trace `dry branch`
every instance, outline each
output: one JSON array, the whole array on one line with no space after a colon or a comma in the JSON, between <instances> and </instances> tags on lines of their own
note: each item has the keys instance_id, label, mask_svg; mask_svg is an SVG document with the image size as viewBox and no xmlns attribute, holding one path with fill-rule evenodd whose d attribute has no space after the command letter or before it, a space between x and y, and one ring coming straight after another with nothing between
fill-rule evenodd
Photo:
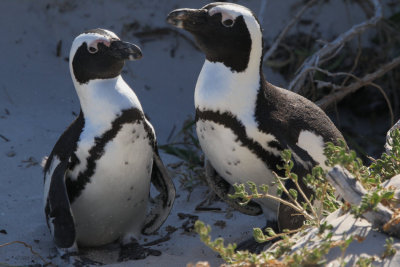
<instances>
[{"instance_id":1,"label":"dry branch","mask_svg":"<svg viewBox=\"0 0 400 267\"><path fill-rule=\"evenodd\" d=\"M334 186L340 196L346 201L352 205L360 205L362 198L367 192L359 182L348 172L343 168L339 166L335 166L328 174L327 177L328 181ZM377 228L391 235L396 237L400 237L400 224L397 224L398 220L400 217L392 211L379 203L375 210L363 213L363 217L372 224L372 227Z\"/></svg>"},{"instance_id":2,"label":"dry branch","mask_svg":"<svg viewBox=\"0 0 400 267\"><path fill-rule=\"evenodd\" d=\"M344 44L353 38L353 37L358 36L368 29L376 25L378 21L380 21L382 17L382 8L381 4L379 0L369 0L374 4L375 13L373 17L368 20L354 26L347 31L338 36L336 39L331 42L327 43L319 50L306 60L302 65L295 78L291 82L288 89L295 92L299 92L304 84L310 72L313 74L315 70L313 68L319 66L331 58L339 52L343 48Z\"/></svg>"},{"instance_id":3,"label":"dry branch","mask_svg":"<svg viewBox=\"0 0 400 267\"><path fill-rule=\"evenodd\" d=\"M347 75L351 76L357 80L357 81L348 85L344 87L331 87L335 89L341 89L329 95L328 95L316 102L322 109L326 108L331 104L339 101L349 94L354 92L360 88L366 85L372 84L372 81L382 76L394 68L400 65L400 56L388 63L384 65L374 72L366 75L362 78L358 78L348 73L339 73L333 74L315 67L309 67L310 70L315 71L320 71L330 76L343 75ZM328 83L324 83L318 82L319 86L320 85L328 86Z\"/></svg>"},{"instance_id":4,"label":"dry branch","mask_svg":"<svg viewBox=\"0 0 400 267\"><path fill-rule=\"evenodd\" d=\"M43 266L57 266L51 262L49 262L37 252L32 249L34 248L30 245L22 241L11 241L13 242L3 243L5 244L0 244L0 248L8 246L15 244L21 244L26 247L29 248L30 252L34 255L38 257L42 260L44 264Z\"/></svg>"},{"instance_id":5,"label":"dry branch","mask_svg":"<svg viewBox=\"0 0 400 267\"><path fill-rule=\"evenodd\" d=\"M268 0L261 0L260 3L260 7L258 16L259 22L262 26L263 22L263 15L267 5Z\"/></svg>"},{"instance_id":6,"label":"dry branch","mask_svg":"<svg viewBox=\"0 0 400 267\"><path fill-rule=\"evenodd\" d=\"M6 142L10 142L10 139L9 139L3 135L1 134L0 133L0 138L4 140Z\"/></svg>"},{"instance_id":7,"label":"dry branch","mask_svg":"<svg viewBox=\"0 0 400 267\"><path fill-rule=\"evenodd\" d=\"M273 53L274 53L278 46L289 31L296 23L308 8L315 4L318 0L310 0L289 22L281 32L280 34L265 54L263 59L264 61L268 60Z\"/></svg>"}]
</instances>

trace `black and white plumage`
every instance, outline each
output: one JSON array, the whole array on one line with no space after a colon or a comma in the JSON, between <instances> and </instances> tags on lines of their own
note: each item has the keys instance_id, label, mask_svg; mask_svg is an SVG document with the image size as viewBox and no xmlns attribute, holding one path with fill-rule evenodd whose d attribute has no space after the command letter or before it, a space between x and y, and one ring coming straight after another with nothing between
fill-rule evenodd
<instances>
[{"instance_id":1,"label":"black and white plumage","mask_svg":"<svg viewBox=\"0 0 400 267\"><path fill-rule=\"evenodd\" d=\"M209 182L218 195L234 206L240 208L247 214L255 215L260 213L256 206L244 210L226 196L230 185L250 181L260 184L269 184L273 193L276 188L272 185L275 180L272 172L282 173L275 166L281 163L280 152L285 149L291 149L295 163L294 172L301 177L310 171L313 166L320 164L325 168L323 150L325 142L344 138L323 111L312 102L299 95L268 83L264 78L262 68L263 49L262 32L259 22L253 13L245 7L236 4L219 2L209 4L200 9L178 9L171 12L166 20L176 27L185 29L194 36L198 45L205 55L206 59L198 78L195 90L196 127L201 147L206 157L206 171ZM276 221L278 208L282 217L279 221L281 229L294 227L299 222L291 221L290 211L270 200L257 200L269 222ZM228 187L223 181L229 182Z\"/></svg>"},{"instance_id":2,"label":"black and white plumage","mask_svg":"<svg viewBox=\"0 0 400 267\"><path fill-rule=\"evenodd\" d=\"M81 109L79 116L60 137L47 160L44 167L45 188L44 193L44 206L48 225L57 247L63 251L72 252L79 246L100 246L119 239L123 244L127 244L142 233L149 234L157 230L166 219L172 207L175 196L175 188L158 154L154 129L145 116L137 96L120 75L126 60L136 60L142 57L141 51L136 45L121 41L112 31L97 29L80 34L73 42L70 54L70 70L73 82L80 101ZM152 207L148 206L151 181L159 193Z\"/></svg>"}]
</instances>

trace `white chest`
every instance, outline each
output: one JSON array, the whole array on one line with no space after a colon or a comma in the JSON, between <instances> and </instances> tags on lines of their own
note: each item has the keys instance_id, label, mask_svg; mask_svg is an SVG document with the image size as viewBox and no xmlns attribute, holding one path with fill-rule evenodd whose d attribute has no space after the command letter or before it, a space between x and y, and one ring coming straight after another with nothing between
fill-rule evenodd
<instances>
[{"instance_id":1,"label":"white chest","mask_svg":"<svg viewBox=\"0 0 400 267\"><path fill-rule=\"evenodd\" d=\"M238 116L242 120L250 120L252 115L249 111L253 111L255 105L260 79L258 73L253 74L248 72L238 73L234 73L228 68L221 63L214 63L206 61L202 69L197 82L195 90L195 102L196 108L223 111L228 110Z\"/></svg>"},{"instance_id":2,"label":"white chest","mask_svg":"<svg viewBox=\"0 0 400 267\"><path fill-rule=\"evenodd\" d=\"M199 120L196 125L197 133L203 152L216 170L218 174L231 184L240 183L247 184L248 180L254 182L258 185L265 184L271 185L270 193L276 194L276 189L273 185L274 177L271 171L263 161L259 158L250 150L239 141L237 137L231 129L226 128L219 124L209 121L203 121ZM277 202L264 201L259 201L264 210L264 214L268 217L275 217L277 206Z\"/></svg>"},{"instance_id":3,"label":"white chest","mask_svg":"<svg viewBox=\"0 0 400 267\"><path fill-rule=\"evenodd\" d=\"M105 145L103 154L96 162L94 173L77 199L73 202L72 207L77 229L78 244L89 245L97 245L111 242L128 232L139 233L146 214L147 202L149 193L152 165L153 150L149 143L148 137L142 122L138 124L124 124L116 136ZM94 137L89 134L79 142L76 153L80 162L70 174L72 178L76 177L87 168L88 148L94 144Z\"/></svg>"}]
</instances>

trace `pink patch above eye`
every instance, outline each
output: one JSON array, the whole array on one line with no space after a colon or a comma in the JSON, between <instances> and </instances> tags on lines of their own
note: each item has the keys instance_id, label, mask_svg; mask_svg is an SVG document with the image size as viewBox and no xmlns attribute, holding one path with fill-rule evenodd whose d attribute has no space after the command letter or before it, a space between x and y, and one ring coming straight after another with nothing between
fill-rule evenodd
<instances>
[{"instance_id":1,"label":"pink patch above eye","mask_svg":"<svg viewBox=\"0 0 400 267\"><path fill-rule=\"evenodd\" d=\"M112 44L111 43L108 39L98 39L88 44L88 47L92 47L96 49L97 52L98 49L98 44L101 43L106 46L108 47Z\"/></svg>"}]
</instances>

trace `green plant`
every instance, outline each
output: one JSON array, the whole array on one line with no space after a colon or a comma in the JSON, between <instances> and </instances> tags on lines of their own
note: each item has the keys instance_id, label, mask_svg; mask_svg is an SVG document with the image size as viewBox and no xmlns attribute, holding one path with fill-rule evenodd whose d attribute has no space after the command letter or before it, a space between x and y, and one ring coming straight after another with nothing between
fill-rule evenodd
<instances>
[{"instance_id":1,"label":"green plant","mask_svg":"<svg viewBox=\"0 0 400 267\"><path fill-rule=\"evenodd\" d=\"M394 195L394 191L389 189L383 188L379 186L377 188L373 189L363 196L361 202L359 206L353 206L351 210L351 211L357 218L362 217L362 215L366 212L373 210L377 207L378 204L383 203L391 203L389 202L393 200Z\"/></svg>"},{"instance_id":2,"label":"green plant","mask_svg":"<svg viewBox=\"0 0 400 267\"><path fill-rule=\"evenodd\" d=\"M321 166L317 166L312 169L311 174L307 174L303 179L304 184L313 190L315 199L321 203L322 203L322 207L318 211L318 217L321 218L322 216L325 217L332 212L336 210L343 204L339 201L335 195L335 189L330 185L326 179L326 174Z\"/></svg>"},{"instance_id":3,"label":"green plant","mask_svg":"<svg viewBox=\"0 0 400 267\"><path fill-rule=\"evenodd\" d=\"M385 242L386 242L385 246L385 250L382 256L382 258L390 257L394 256L397 252L393 245L394 244L394 240L391 236L390 238L387 238Z\"/></svg>"},{"instance_id":4,"label":"green plant","mask_svg":"<svg viewBox=\"0 0 400 267\"><path fill-rule=\"evenodd\" d=\"M234 184L235 193L229 196L232 198L241 200L240 205L245 205L254 199L264 198L273 200L289 206L302 215L308 220L307 224L312 224L319 225L320 219L316 211L311 203L313 200L308 198L300 186L297 175L291 172L294 165L293 161L291 159L291 150L284 150L281 155L283 162L283 166L277 166L279 170L284 170L285 177L279 177L275 172L275 182L277 186L277 194L269 194L269 186L265 184L257 185L253 182L247 182L247 186L244 184ZM296 189L288 189L284 186L284 182L289 179L292 180L296 187ZM284 192L289 198L289 200L284 200L279 196ZM266 237L260 236L260 240L269 241L272 236ZM305 201L299 203L298 199L299 193ZM257 230L257 235L259 235L260 230ZM312 175L308 179L313 180Z\"/></svg>"},{"instance_id":5,"label":"green plant","mask_svg":"<svg viewBox=\"0 0 400 267\"><path fill-rule=\"evenodd\" d=\"M357 156L355 151L349 149L344 141L339 139L336 145L331 142L328 142L325 147L324 152L327 158L326 165L331 166L339 165L342 166L355 176L357 180L361 181L364 186L373 182L375 185L381 181L373 181L369 180L370 173L367 167L363 165L362 160Z\"/></svg>"},{"instance_id":6,"label":"green plant","mask_svg":"<svg viewBox=\"0 0 400 267\"><path fill-rule=\"evenodd\" d=\"M294 252L292 252L292 248L301 238L301 236L291 240L288 235L283 235L281 240L275 243L273 248L259 254L254 254L247 251L235 251L236 247L236 244L229 244L225 247L223 238L218 238L213 241L210 235L211 231L211 227L198 220L195 224L195 230L200 236L201 241L203 242L214 251L218 253L230 266L304 266L323 265L326 261L325 257L330 250L335 247L339 247L345 250L353 239L352 238L342 241L333 241L332 238L331 226L325 223L320 225L320 230L318 234L319 238L317 243L309 247L305 246ZM275 233L269 233L272 235Z\"/></svg>"},{"instance_id":7,"label":"green plant","mask_svg":"<svg viewBox=\"0 0 400 267\"><path fill-rule=\"evenodd\" d=\"M213 250L218 253L223 258L226 263L231 264L243 264L245 263L254 264L260 261L257 259L265 256L265 254L259 255L254 254L247 251L241 251L235 252L236 244L229 244L225 247L223 238L217 238L213 242L210 235L211 231L211 226L207 225L200 221L196 221L195 226L195 231L199 234L201 241Z\"/></svg>"},{"instance_id":8,"label":"green plant","mask_svg":"<svg viewBox=\"0 0 400 267\"><path fill-rule=\"evenodd\" d=\"M399 129L395 129L394 131L390 132L390 137L388 143L390 150L388 153L383 153L380 159L376 160L372 163L370 167L371 175L379 178L383 181L387 180L400 173L400 133Z\"/></svg>"},{"instance_id":9,"label":"green plant","mask_svg":"<svg viewBox=\"0 0 400 267\"><path fill-rule=\"evenodd\" d=\"M343 235L342 239L332 241L332 226L326 222L321 222L322 218L337 209L341 204L334 195L334 188L327 183L323 169L317 165L310 174L303 178L304 183L314 191L315 200L319 200L323 204L320 210L315 210L311 204L313 199L305 196L299 184L297 175L291 172L293 165L290 151L286 150L281 153L283 164L278 168L284 172L284 178L275 174L278 195L269 194L269 185L257 185L252 182L234 185L235 193L231 197L240 200L241 205L245 205L254 199L267 198L285 205L289 205L307 219L301 228L276 234L272 229L268 228L263 231L259 228L253 229L253 235L256 241L263 242L278 240L273 246L266 251L258 255L243 251L235 251L236 245L232 244L224 245L224 241L221 237L213 241L210 236L211 227L201 222L196 222L196 230L205 244L220 254L227 263L236 266L256 266L260 265L287 266L323 265L326 261L325 257L333 247L338 247L342 250L341 265L346 266L345 253L350 244L355 240L362 242L361 238L352 235L348 236ZM369 192L362 197L361 205L350 207L350 211L357 217L361 217L364 213L373 210L379 203L393 209L398 202L394 197L394 188L385 188L381 185L383 181L400 172L399 162L400 148L400 131L396 130L391 136L392 140L390 141L391 149L389 153L384 153L381 158L375 161L369 166L365 166L353 150L349 150L344 141L339 141L337 145L330 143L326 144L325 153L327 159L326 164L329 166L340 165L347 169ZM296 242L301 241L302 237L313 228L319 229L315 236L305 242L300 249L293 251L293 246ZM387 238L383 258L393 256L396 252L392 238ZM362 257L357 260L356 266L371 266L375 257ZM296 185L295 189L288 190L283 186L286 179L291 179ZM284 200L280 196L283 192L289 196L289 200ZM300 203L299 199L300 194L305 200Z\"/></svg>"},{"instance_id":10,"label":"green plant","mask_svg":"<svg viewBox=\"0 0 400 267\"><path fill-rule=\"evenodd\" d=\"M328 157L326 162L328 166L340 165L347 169L358 181L360 181L364 188L368 190L368 193L363 196L360 205L351 207L351 212L357 217L361 217L364 213L375 209L379 203L391 208L399 201L394 198L394 188L385 188L381 186L382 182L389 179L400 172L400 131L396 129L390 133L390 138L389 142L390 150L388 153L383 153L380 159L374 160L370 166L364 166L360 158L357 157L355 151L349 150L344 142L339 140L338 145L334 145L333 143L327 143L325 150L325 155Z\"/></svg>"},{"instance_id":11,"label":"green plant","mask_svg":"<svg viewBox=\"0 0 400 267\"><path fill-rule=\"evenodd\" d=\"M285 230L281 233L276 233L270 228L265 229L264 231L259 228L253 229L253 235L256 241L262 243L280 238L274 250L257 255L244 251L235 251L236 245L231 243L225 246L223 238L218 238L212 242L210 234L211 228L200 221L196 222L195 229L204 243L219 254L229 264L239 265L246 264L260 264L272 261L274 265L282 264L292 266L307 264L321 264L325 261L324 257L333 245L331 240L332 234L325 234L323 241L318 246L310 248L305 247L300 251L290 254L291 248L294 244L289 238L290 235L311 227L319 227L319 235L322 236L324 232L332 228L325 223L321 224L320 222L322 211L319 215L312 205L312 199L308 198L302 189L299 183L298 176L291 172L294 164L291 158L291 150L286 150L281 153L283 164L277 168L284 171L284 177L281 177L274 173L278 190L278 195L269 194L269 185L257 185L251 181L246 184L234 184L235 193L229 196L234 199L239 199L241 205L245 205L254 199L267 198L291 207L306 218L304 225L298 229L290 230ZM314 168L312 174L305 177L304 181L310 184L313 189L319 188L323 191L318 191L315 197L322 202L329 211L337 209L339 205L334 197L332 188L327 184L324 173L321 168ZM284 182L288 179L292 180L296 189L286 189ZM285 200L278 196L285 192L289 196L289 200ZM304 200L301 204L297 199L300 194Z\"/></svg>"},{"instance_id":12,"label":"green plant","mask_svg":"<svg viewBox=\"0 0 400 267\"><path fill-rule=\"evenodd\" d=\"M368 267L372 266L373 260L374 262L374 257L360 257L355 264L355 266L360 267Z\"/></svg>"}]
</instances>

